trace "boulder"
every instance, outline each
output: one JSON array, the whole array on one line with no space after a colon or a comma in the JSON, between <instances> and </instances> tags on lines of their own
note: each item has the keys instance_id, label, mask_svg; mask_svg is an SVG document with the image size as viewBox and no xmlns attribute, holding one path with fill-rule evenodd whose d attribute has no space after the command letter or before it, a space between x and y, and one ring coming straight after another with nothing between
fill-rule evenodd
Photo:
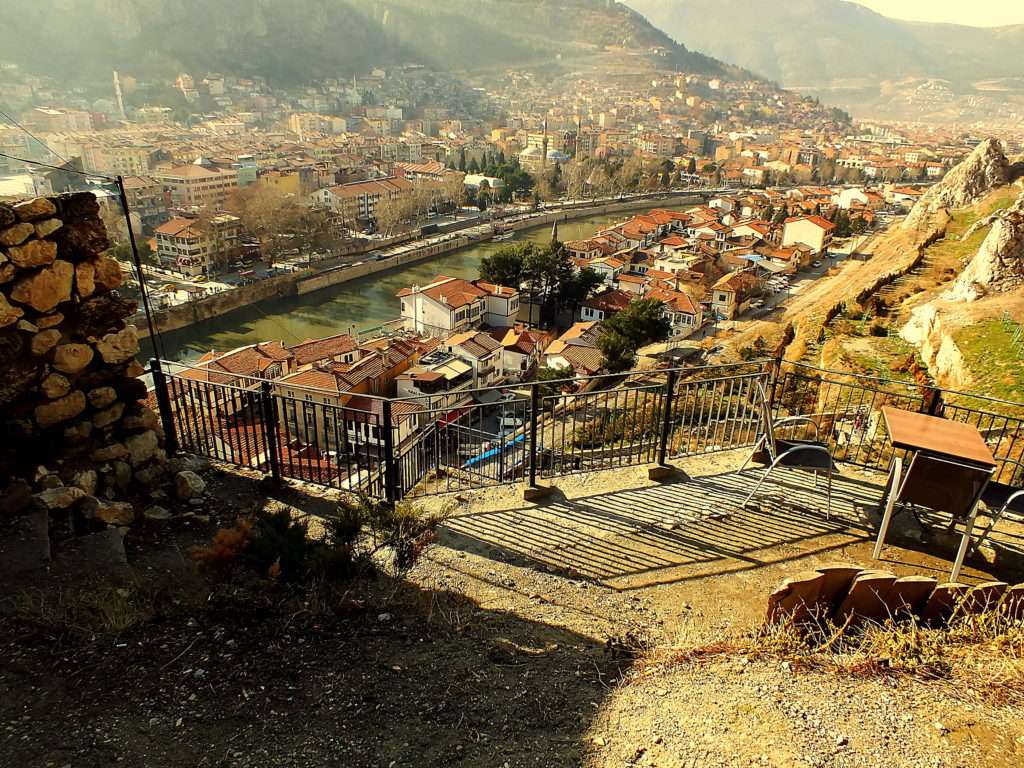
<instances>
[{"instance_id":1,"label":"boulder","mask_svg":"<svg viewBox=\"0 0 1024 768\"><path fill-rule=\"evenodd\" d=\"M35 322L36 326L40 329L45 329L54 327L60 325L64 320L64 315L60 313L55 313L43 317L37 318Z\"/></svg>"},{"instance_id":2,"label":"boulder","mask_svg":"<svg viewBox=\"0 0 1024 768\"><path fill-rule=\"evenodd\" d=\"M89 457L94 461L99 462L104 462L129 457L129 451L128 447L121 443L116 443L93 450Z\"/></svg>"},{"instance_id":3,"label":"boulder","mask_svg":"<svg viewBox=\"0 0 1024 768\"><path fill-rule=\"evenodd\" d=\"M864 620L883 621L889 617L889 609L885 599L896 580L895 574L883 571L864 570L854 579L846 596L837 609L834 622L840 625L849 622L855 623Z\"/></svg>"},{"instance_id":4,"label":"boulder","mask_svg":"<svg viewBox=\"0 0 1024 768\"><path fill-rule=\"evenodd\" d=\"M136 311L138 306L137 302L108 294L101 294L85 300L78 306L74 316L74 322L83 336L94 336L98 338L108 333L116 332L125 327L124 318L131 317Z\"/></svg>"},{"instance_id":5,"label":"boulder","mask_svg":"<svg viewBox=\"0 0 1024 768\"><path fill-rule=\"evenodd\" d=\"M0 227L6 227L16 222L17 218L11 206L4 203L0 203Z\"/></svg>"},{"instance_id":6,"label":"boulder","mask_svg":"<svg viewBox=\"0 0 1024 768\"><path fill-rule=\"evenodd\" d=\"M69 484L80 489L86 494L91 496L95 494L98 483L98 476L96 471L92 469L86 469L75 472Z\"/></svg>"},{"instance_id":7,"label":"boulder","mask_svg":"<svg viewBox=\"0 0 1024 768\"><path fill-rule=\"evenodd\" d=\"M119 287L123 282L123 274L119 263L113 258L106 256L102 256L93 261L94 271L94 280L97 286L101 286L109 290L113 290Z\"/></svg>"},{"instance_id":8,"label":"boulder","mask_svg":"<svg viewBox=\"0 0 1024 768\"><path fill-rule=\"evenodd\" d=\"M33 355L37 356L41 356L46 354L55 347L60 340L61 334L59 330L55 329L48 329L36 333L32 338L30 344L30 350Z\"/></svg>"},{"instance_id":9,"label":"boulder","mask_svg":"<svg viewBox=\"0 0 1024 768\"><path fill-rule=\"evenodd\" d=\"M1012 207L995 215L992 227L979 249L957 278L951 290L946 292L943 298L952 300L973 301L993 292L1002 292L1012 290L1024 284L1024 193L1022 193Z\"/></svg>"},{"instance_id":10,"label":"boulder","mask_svg":"<svg viewBox=\"0 0 1024 768\"><path fill-rule=\"evenodd\" d=\"M186 501L201 496L205 490L205 481L198 475L194 472L187 470L183 470L175 475L175 485L177 497L181 500Z\"/></svg>"},{"instance_id":11,"label":"boulder","mask_svg":"<svg viewBox=\"0 0 1024 768\"><path fill-rule=\"evenodd\" d=\"M76 390L70 394L47 403L36 406L34 410L35 421L41 427L46 428L78 416L86 409L86 399L83 392Z\"/></svg>"},{"instance_id":12,"label":"boulder","mask_svg":"<svg viewBox=\"0 0 1024 768\"><path fill-rule=\"evenodd\" d=\"M81 262L75 266L75 272L77 291L80 297L87 298L91 296L95 291L95 270L92 262Z\"/></svg>"},{"instance_id":13,"label":"boulder","mask_svg":"<svg viewBox=\"0 0 1024 768\"><path fill-rule=\"evenodd\" d=\"M143 510L143 518L147 521L161 523L170 520L172 516L168 510L158 505L154 505Z\"/></svg>"},{"instance_id":14,"label":"boulder","mask_svg":"<svg viewBox=\"0 0 1024 768\"><path fill-rule=\"evenodd\" d=\"M142 407L137 411L125 416L122 420L121 426L125 430L131 431L136 430L156 430L160 425L160 420L156 413L150 408Z\"/></svg>"},{"instance_id":15,"label":"boulder","mask_svg":"<svg viewBox=\"0 0 1024 768\"><path fill-rule=\"evenodd\" d=\"M124 403L117 403L104 410L97 412L93 417L92 422L97 429L105 428L117 422L121 417L125 407Z\"/></svg>"},{"instance_id":16,"label":"boulder","mask_svg":"<svg viewBox=\"0 0 1024 768\"><path fill-rule=\"evenodd\" d=\"M44 395L50 399L54 399L62 397L71 391L71 381L66 377L57 373L53 373L46 377L41 384L41 389Z\"/></svg>"},{"instance_id":17,"label":"boulder","mask_svg":"<svg viewBox=\"0 0 1024 768\"><path fill-rule=\"evenodd\" d=\"M18 270L12 263L0 263L0 284L6 283L13 279Z\"/></svg>"},{"instance_id":18,"label":"boulder","mask_svg":"<svg viewBox=\"0 0 1024 768\"><path fill-rule=\"evenodd\" d=\"M929 597L920 615L922 623L927 626L941 626L951 617L963 600L969 589L967 585L955 582L939 583Z\"/></svg>"},{"instance_id":19,"label":"boulder","mask_svg":"<svg viewBox=\"0 0 1024 768\"><path fill-rule=\"evenodd\" d=\"M8 247L20 245L31 236L35 233L35 227L30 223L18 223L0 231L0 246Z\"/></svg>"},{"instance_id":20,"label":"boulder","mask_svg":"<svg viewBox=\"0 0 1024 768\"><path fill-rule=\"evenodd\" d=\"M56 207L52 201L43 197L42 197L18 203L13 206L13 210L19 221L31 221L55 215L57 211Z\"/></svg>"},{"instance_id":21,"label":"boulder","mask_svg":"<svg viewBox=\"0 0 1024 768\"><path fill-rule=\"evenodd\" d=\"M97 343L96 347L105 363L110 364L122 363L134 357L139 351L138 335L135 327L130 325L118 332L107 334Z\"/></svg>"},{"instance_id":22,"label":"boulder","mask_svg":"<svg viewBox=\"0 0 1024 768\"><path fill-rule=\"evenodd\" d=\"M100 409L106 408L116 401L117 397L117 393L113 387L107 386L91 389L87 395L90 405L95 408Z\"/></svg>"},{"instance_id":23,"label":"boulder","mask_svg":"<svg viewBox=\"0 0 1024 768\"><path fill-rule=\"evenodd\" d=\"M19 321L24 315L24 311L18 307L12 306L4 295L0 292L0 328L11 325Z\"/></svg>"},{"instance_id":24,"label":"boulder","mask_svg":"<svg viewBox=\"0 0 1024 768\"><path fill-rule=\"evenodd\" d=\"M103 501L90 496L87 501L82 504L82 512L89 520L98 520L109 525L131 525L135 520L135 509L127 502L113 502Z\"/></svg>"},{"instance_id":25,"label":"boulder","mask_svg":"<svg viewBox=\"0 0 1024 768\"><path fill-rule=\"evenodd\" d=\"M8 248L7 255L11 262L20 268L32 268L50 265L57 259L57 244L47 240L32 240L20 246ZM22 226L32 227L28 223Z\"/></svg>"},{"instance_id":26,"label":"boulder","mask_svg":"<svg viewBox=\"0 0 1024 768\"><path fill-rule=\"evenodd\" d=\"M133 467L139 466L153 457L158 447L159 443L158 437L154 431L146 431L126 437L124 444L128 451L128 457Z\"/></svg>"},{"instance_id":27,"label":"boulder","mask_svg":"<svg viewBox=\"0 0 1024 768\"><path fill-rule=\"evenodd\" d=\"M56 370L64 373L75 374L85 369L93 359L94 353L91 347L85 344L75 343L69 343L58 346L55 352L53 365Z\"/></svg>"},{"instance_id":28,"label":"boulder","mask_svg":"<svg viewBox=\"0 0 1024 768\"><path fill-rule=\"evenodd\" d=\"M33 495L33 500L38 506L48 511L68 509L81 499L86 498L86 493L79 488L72 486L62 486L45 490Z\"/></svg>"},{"instance_id":29,"label":"boulder","mask_svg":"<svg viewBox=\"0 0 1024 768\"><path fill-rule=\"evenodd\" d=\"M57 231L63 226L62 220L55 218L51 218L35 223L35 235L40 238L45 238Z\"/></svg>"},{"instance_id":30,"label":"boulder","mask_svg":"<svg viewBox=\"0 0 1024 768\"><path fill-rule=\"evenodd\" d=\"M69 262L58 260L51 265L40 270L34 274L17 280L10 293L10 298L17 303L29 306L39 312L50 312L59 304L70 299L72 285L73 267Z\"/></svg>"},{"instance_id":31,"label":"boulder","mask_svg":"<svg viewBox=\"0 0 1024 768\"><path fill-rule=\"evenodd\" d=\"M16 326L18 330L30 334L36 334L40 330L37 325L25 319L22 319L18 321Z\"/></svg>"}]
</instances>

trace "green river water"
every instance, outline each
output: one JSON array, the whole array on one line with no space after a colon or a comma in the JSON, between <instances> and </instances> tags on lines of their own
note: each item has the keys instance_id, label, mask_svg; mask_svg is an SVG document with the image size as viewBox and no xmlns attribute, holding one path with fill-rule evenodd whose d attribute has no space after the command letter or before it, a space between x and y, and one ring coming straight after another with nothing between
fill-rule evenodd
<instances>
[{"instance_id":1,"label":"green river water","mask_svg":"<svg viewBox=\"0 0 1024 768\"><path fill-rule=\"evenodd\" d=\"M434 259L381 272L311 294L261 302L219 318L163 335L166 358L187 362L212 349L223 351L260 341L280 340L286 345L343 332L354 325L361 330L378 326L399 316L399 302L395 295L403 287L426 284L437 275L476 279L481 258L503 246L507 243L485 242L440 256ZM598 229L625 218L630 214L618 213L558 223L560 240L569 240L592 236ZM542 242L550 238L550 225L517 232L513 240ZM143 345L142 356L149 357L153 349L147 340Z\"/></svg>"}]
</instances>

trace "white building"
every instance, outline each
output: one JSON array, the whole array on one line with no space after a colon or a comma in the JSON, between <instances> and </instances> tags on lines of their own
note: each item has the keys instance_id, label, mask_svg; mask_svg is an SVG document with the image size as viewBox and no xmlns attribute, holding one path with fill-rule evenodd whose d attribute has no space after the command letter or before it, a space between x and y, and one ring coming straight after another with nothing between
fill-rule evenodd
<instances>
[{"instance_id":1,"label":"white building","mask_svg":"<svg viewBox=\"0 0 1024 768\"><path fill-rule=\"evenodd\" d=\"M513 325L515 317L519 312L519 290L480 281L476 283L461 279L439 276L426 286L414 286L400 290L397 295L401 302L401 315L405 329L418 333L433 336L446 336L452 333L480 328L484 324L494 327L505 327Z\"/></svg>"},{"instance_id":2,"label":"white building","mask_svg":"<svg viewBox=\"0 0 1024 768\"><path fill-rule=\"evenodd\" d=\"M787 219L784 225L782 247L786 247L801 244L807 245L817 254L822 254L826 252L832 240L832 235L835 225L820 216L813 215L796 217Z\"/></svg>"}]
</instances>

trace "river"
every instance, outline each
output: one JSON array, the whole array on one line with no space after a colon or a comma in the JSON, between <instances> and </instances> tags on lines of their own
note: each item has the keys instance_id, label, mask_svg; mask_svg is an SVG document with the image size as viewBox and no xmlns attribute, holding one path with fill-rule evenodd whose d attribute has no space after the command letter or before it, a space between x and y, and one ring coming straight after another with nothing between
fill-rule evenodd
<instances>
[{"instance_id":1,"label":"river","mask_svg":"<svg viewBox=\"0 0 1024 768\"><path fill-rule=\"evenodd\" d=\"M362 330L378 326L399 316L399 302L395 295L401 288L416 284L424 285L437 275L470 279L477 279L480 259L510 242L481 243L425 261L378 273L311 294L266 301L178 331L163 334L166 359L189 362L211 349L224 351L260 341L279 340L286 345L347 331L353 325ZM599 229L628 217L629 213L617 213L559 223L559 238L564 241L592 236ZM512 241L545 242L550 236L550 225L517 232ZM152 354L150 343L145 340L143 356Z\"/></svg>"}]
</instances>

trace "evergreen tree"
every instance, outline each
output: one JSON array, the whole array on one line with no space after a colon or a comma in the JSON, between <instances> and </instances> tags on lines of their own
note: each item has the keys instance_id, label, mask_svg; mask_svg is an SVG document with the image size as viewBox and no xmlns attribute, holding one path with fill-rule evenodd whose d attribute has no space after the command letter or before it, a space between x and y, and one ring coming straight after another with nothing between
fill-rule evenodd
<instances>
[{"instance_id":1,"label":"evergreen tree","mask_svg":"<svg viewBox=\"0 0 1024 768\"><path fill-rule=\"evenodd\" d=\"M459 152L458 169L461 172L465 173L467 170L466 159L466 155L465 148L461 147Z\"/></svg>"},{"instance_id":2,"label":"evergreen tree","mask_svg":"<svg viewBox=\"0 0 1024 768\"><path fill-rule=\"evenodd\" d=\"M469 163L466 169L468 173L473 174L479 174L480 170L480 167L476 159L477 158L472 158Z\"/></svg>"}]
</instances>

